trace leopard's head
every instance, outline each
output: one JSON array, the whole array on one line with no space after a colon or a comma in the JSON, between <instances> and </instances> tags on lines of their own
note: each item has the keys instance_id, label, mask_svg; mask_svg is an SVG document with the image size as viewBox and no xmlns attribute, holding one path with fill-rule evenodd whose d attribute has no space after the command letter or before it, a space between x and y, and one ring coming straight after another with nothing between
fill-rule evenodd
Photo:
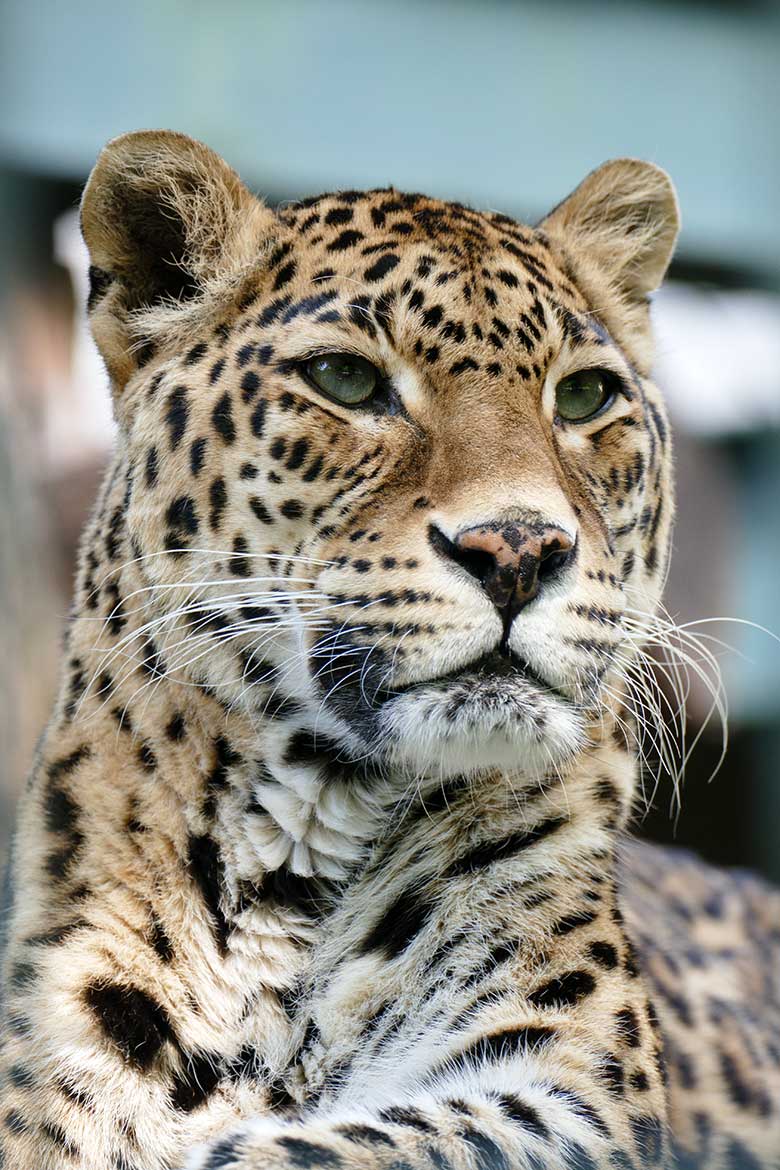
<instances>
[{"instance_id":1,"label":"leopard's head","mask_svg":"<svg viewBox=\"0 0 780 1170\"><path fill-rule=\"evenodd\" d=\"M664 407L652 382L648 295L662 281L678 230L677 205L669 178L651 163L619 159L596 170L537 226L396 190L345 191L270 210L207 147L172 132L140 132L107 145L85 191L81 219L92 262L91 322L113 384L127 484L124 506L135 562L143 575L145 615L166 670L206 686L258 719L286 704L350 753L444 774L484 767L545 768L575 753L634 651L637 615L654 610L664 577L673 509L669 436Z\"/></svg>"}]
</instances>

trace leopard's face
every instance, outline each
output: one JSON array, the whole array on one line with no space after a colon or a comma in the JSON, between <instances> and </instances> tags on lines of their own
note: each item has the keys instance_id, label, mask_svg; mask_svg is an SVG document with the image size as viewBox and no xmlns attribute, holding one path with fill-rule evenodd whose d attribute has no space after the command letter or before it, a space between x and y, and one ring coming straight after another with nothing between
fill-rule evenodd
<instances>
[{"instance_id":1,"label":"leopard's face","mask_svg":"<svg viewBox=\"0 0 780 1170\"><path fill-rule=\"evenodd\" d=\"M444 774L498 766L542 772L576 751L616 687L634 645L634 615L656 606L664 569L671 516L669 448L663 405L647 374L645 318L610 286L608 303L593 303L593 274L578 278L577 264L555 237L492 214L391 191L328 195L274 216L271 238L237 278L206 290L194 307L162 313L152 358L130 374L123 390L127 457L132 470L127 517L165 670L206 686L258 717L283 702L299 704L313 725L350 753ZM583 417L571 418L561 395L580 371L597 371L604 394Z\"/></svg>"}]
</instances>

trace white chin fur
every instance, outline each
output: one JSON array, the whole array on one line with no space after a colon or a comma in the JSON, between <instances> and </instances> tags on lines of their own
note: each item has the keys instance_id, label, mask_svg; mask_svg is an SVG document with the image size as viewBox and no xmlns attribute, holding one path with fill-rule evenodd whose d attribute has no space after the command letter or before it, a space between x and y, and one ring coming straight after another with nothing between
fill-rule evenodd
<instances>
[{"instance_id":1,"label":"white chin fur","mask_svg":"<svg viewBox=\"0 0 780 1170\"><path fill-rule=\"evenodd\" d=\"M467 676L445 685L420 686L386 703L378 720L382 753L390 760L418 772L433 772L445 776L492 769L509 770L538 776L568 759L583 745L584 729L580 715L565 701L523 679L492 679L475 676Z\"/></svg>"}]
</instances>

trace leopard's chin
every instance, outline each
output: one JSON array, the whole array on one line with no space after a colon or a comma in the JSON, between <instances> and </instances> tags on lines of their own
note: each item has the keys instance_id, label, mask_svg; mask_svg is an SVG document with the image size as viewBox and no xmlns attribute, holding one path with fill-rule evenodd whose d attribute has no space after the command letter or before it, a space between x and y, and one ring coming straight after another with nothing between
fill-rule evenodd
<instances>
[{"instance_id":1,"label":"leopard's chin","mask_svg":"<svg viewBox=\"0 0 780 1170\"><path fill-rule=\"evenodd\" d=\"M555 691L520 663L496 664L491 656L470 669L413 686L386 701L378 715L378 737L384 757L420 773L433 771L443 776L498 769L540 776L573 756L584 742L584 723L580 712L562 693Z\"/></svg>"},{"instance_id":2,"label":"leopard's chin","mask_svg":"<svg viewBox=\"0 0 780 1170\"><path fill-rule=\"evenodd\" d=\"M324 701L315 695L319 723L330 719L348 754L417 775L453 776L496 770L535 777L543 776L573 757L585 742L585 723L581 706L538 674L527 661L511 653L492 650L449 672L391 688L373 690L348 679L345 685L333 686Z\"/></svg>"}]
</instances>

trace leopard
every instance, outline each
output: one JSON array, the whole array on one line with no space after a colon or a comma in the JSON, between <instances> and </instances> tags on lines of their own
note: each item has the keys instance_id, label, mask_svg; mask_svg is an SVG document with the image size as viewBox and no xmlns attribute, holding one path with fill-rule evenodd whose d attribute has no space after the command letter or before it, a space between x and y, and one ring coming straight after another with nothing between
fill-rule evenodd
<instances>
[{"instance_id":1,"label":"leopard","mask_svg":"<svg viewBox=\"0 0 780 1170\"><path fill-rule=\"evenodd\" d=\"M0 1146L7 1170L762 1170L780 1166L780 895L756 876L711 868L694 856L633 837L643 773L628 680L664 587L674 515L672 434L653 376L651 296L664 280L679 230L673 183L657 165L628 157L603 164L536 225L413 192L349 189L270 207L210 148L175 131L137 131L112 140L101 153L82 196L81 225L90 260L89 321L112 387L117 444L82 544L56 702L19 807L4 920Z\"/></svg>"}]
</instances>

